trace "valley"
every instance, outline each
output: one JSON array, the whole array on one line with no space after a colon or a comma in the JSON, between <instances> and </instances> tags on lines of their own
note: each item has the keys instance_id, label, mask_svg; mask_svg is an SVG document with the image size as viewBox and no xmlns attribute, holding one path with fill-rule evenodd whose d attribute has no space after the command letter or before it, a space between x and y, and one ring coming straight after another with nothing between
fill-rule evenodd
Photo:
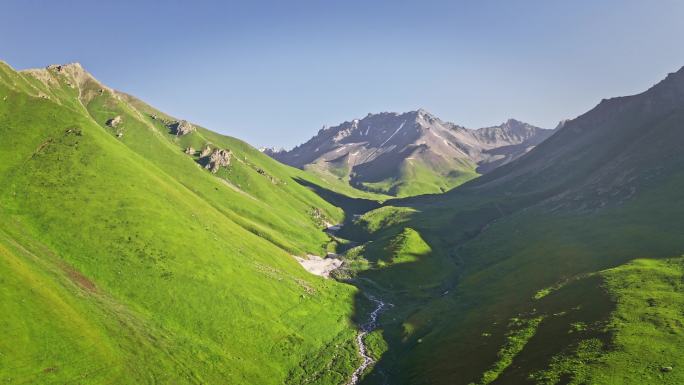
<instances>
[{"instance_id":1,"label":"valley","mask_svg":"<svg viewBox=\"0 0 684 385\"><path fill-rule=\"evenodd\" d=\"M682 285L683 166L684 68L642 93L604 100L591 110L548 131L512 119L496 127L473 130L442 121L423 110L374 114L323 130L310 141L288 152L264 154L246 143L167 114L130 95L107 87L76 63L19 71L0 63L0 222L1 322L7 336L0 341L0 383L94 383L379 384L482 384L681 383Z\"/></svg>"}]
</instances>

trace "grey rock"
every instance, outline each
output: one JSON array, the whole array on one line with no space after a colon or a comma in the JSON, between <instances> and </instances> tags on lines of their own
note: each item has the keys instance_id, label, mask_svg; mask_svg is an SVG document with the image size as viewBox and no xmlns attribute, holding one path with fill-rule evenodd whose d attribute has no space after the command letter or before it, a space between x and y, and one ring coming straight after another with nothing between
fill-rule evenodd
<instances>
[{"instance_id":1,"label":"grey rock","mask_svg":"<svg viewBox=\"0 0 684 385\"><path fill-rule=\"evenodd\" d=\"M118 115L114 117L108 120L107 119L106 125L110 127L115 128L122 122L122 117Z\"/></svg>"},{"instance_id":2,"label":"grey rock","mask_svg":"<svg viewBox=\"0 0 684 385\"><path fill-rule=\"evenodd\" d=\"M363 118L345 122L335 127L324 127L309 141L288 151L264 148L262 152L286 164L300 168L312 165L317 169L329 170L339 176L339 170L347 170L351 182L374 182L397 177L402 165L423 164L426 168L445 176L452 170L462 170L466 167L475 167L479 173L486 173L523 155L551 135L554 131L540 128L512 119L497 126L474 129L470 129L448 122L443 121L422 109L405 113L387 113L369 114Z\"/></svg>"},{"instance_id":3,"label":"grey rock","mask_svg":"<svg viewBox=\"0 0 684 385\"><path fill-rule=\"evenodd\" d=\"M195 127L191 124L188 122L184 120L179 120L181 121L176 121L171 123L169 126L173 132L176 136L182 136L190 133L194 131L195 131Z\"/></svg>"},{"instance_id":4,"label":"grey rock","mask_svg":"<svg viewBox=\"0 0 684 385\"><path fill-rule=\"evenodd\" d=\"M213 173L216 173L221 167L225 167L229 165L231 160L232 154L230 150L224 149L216 149L210 154L206 160L205 168L209 170Z\"/></svg>"},{"instance_id":5,"label":"grey rock","mask_svg":"<svg viewBox=\"0 0 684 385\"><path fill-rule=\"evenodd\" d=\"M212 153L212 148L209 146L207 146L201 151L200 156L202 158L203 158L207 156Z\"/></svg>"}]
</instances>

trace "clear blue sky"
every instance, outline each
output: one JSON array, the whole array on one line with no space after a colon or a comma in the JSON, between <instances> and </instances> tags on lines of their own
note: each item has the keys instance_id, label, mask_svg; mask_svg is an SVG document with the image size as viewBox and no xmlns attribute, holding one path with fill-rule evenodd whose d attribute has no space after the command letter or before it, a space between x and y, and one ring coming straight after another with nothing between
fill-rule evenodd
<instances>
[{"instance_id":1,"label":"clear blue sky","mask_svg":"<svg viewBox=\"0 0 684 385\"><path fill-rule=\"evenodd\" d=\"M252 144L290 147L307 139L324 124L332 125L373 112L411 110L423 107L444 119L470 127L492 125L512 117L545 127L552 127L562 118L574 117L595 105L601 98L639 92L684 65L684 1L675 0L471 1L416 1L384 0L304 1L290 0L226 2L192 1L62 1L4 0L0 17L0 57L16 68L41 67L48 64L78 61L104 83L137 96L168 113L246 140Z\"/></svg>"}]
</instances>

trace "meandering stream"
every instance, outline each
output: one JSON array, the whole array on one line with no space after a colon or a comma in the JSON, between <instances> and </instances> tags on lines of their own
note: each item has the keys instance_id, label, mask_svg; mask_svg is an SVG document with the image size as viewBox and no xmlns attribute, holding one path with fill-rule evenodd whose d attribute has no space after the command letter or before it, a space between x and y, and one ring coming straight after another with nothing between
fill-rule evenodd
<instances>
[{"instance_id":1,"label":"meandering stream","mask_svg":"<svg viewBox=\"0 0 684 385\"><path fill-rule=\"evenodd\" d=\"M368 320L360 326L356 339L358 350L358 354L363 358L362 362L355 370L352 374L350 379L347 383L347 385L356 385L360 381L361 377L367 368L376 361L368 354L366 345L364 339L366 335L377 328L378 318L383 311L392 306L391 304L369 295L365 295L369 300L375 304L374 309L369 313ZM336 235L342 228L345 224L341 223L336 225L329 225L325 231L332 236Z\"/></svg>"},{"instance_id":2,"label":"meandering stream","mask_svg":"<svg viewBox=\"0 0 684 385\"><path fill-rule=\"evenodd\" d=\"M365 336L377 328L377 320L380 314L391 305L381 300L369 296L368 298L376 305L373 311L369 315L368 321L360 326L360 330L356 338L359 355L364 359L360 365L353 373L347 385L356 385L364 372L375 360L368 355L367 349L364 340Z\"/></svg>"}]
</instances>

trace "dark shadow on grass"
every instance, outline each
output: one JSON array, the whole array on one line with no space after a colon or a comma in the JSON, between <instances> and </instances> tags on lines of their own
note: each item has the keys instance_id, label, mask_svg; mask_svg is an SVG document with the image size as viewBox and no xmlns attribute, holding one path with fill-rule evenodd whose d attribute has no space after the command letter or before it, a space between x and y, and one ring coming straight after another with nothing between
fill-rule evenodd
<instances>
[{"instance_id":1,"label":"dark shadow on grass","mask_svg":"<svg viewBox=\"0 0 684 385\"><path fill-rule=\"evenodd\" d=\"M488 299L479 293L464 293L458 286L462 272L461 246L485 232L492 223L526 206L531 197L502 198L497 194L486 196L471 192L462 192L457 195L451 194L446 204L422 203L425 198L401 199L402 205L416 208L417 212L410 222L432 249L431 254L418 256L414 261L395 264L389 263L383 267L360 271L351 282L360 289L354 300L354 309L351 321L360 328L368 323L370 313L375 307L368 295L394 305L379 316L378 329L387 345L387 350L358 384L419 383L451 383L458 378L464 383L476 382L496 359L498 351L505 342L508 319L515 315L516 308L505 307L495 312L482 304ZM352 222L354 216L381 207L381 203L366 199L352 198L298 178L298 183L310 188L328 202L343 209L345 213L345 227L335 235L357 242L374 241L364 254L369 261L386 260L384 238L395 236L404 226L377 234L357 234ZM412 316L422 310L413 333L406 334L404 322L412 323ZM411 377L425 370L437 370L439 378ZM486 261L470 261L478 270L488 267ZM435 355L442 357L437 362L448 367L434 367ZM491 339L480 336L485 331L493 333ZM481 317L467 317L474 312L482 313ZM526 307L525 300L519 306Z\"/></svg>"},{"instance_id":2,"label":"dark shadow on grass","mask_svg":"<svg viewBox=\"0 0 684 385\"><path fill-rule=\"evenodd\" d=\"M554 356L561 354L568 356L574 356L574 351L582 341L596 340L602 342L604 350L610 350L611 336L606 327L611 314L616 309L616 304L603 287L603 278L597 274L571 283L557 291L548 295L537 302L535 308L538 313L546 314L546 318L541 322L535 334L528 342L520 353L516 355L512 363L497 379L493 384L513 384L534 383L529 378L530 374L549 368ZM580 368L568 368L569 371L559 373L561 377L573 378L573 371Z\"/></svg>"},{"instance_id":3,"label":"dark shadow on grass","mask_svg":"<svg viewBox=\"0 0 684 385\"><path fill-rule=\"evenodd\" d=\"M345 214L345 223L350 222L355 215L361 215L364 213L382 206L380 202L368 199L350 197L323 187L302 178L294 178L295 181L301 185L307 187L312 190L322 198L333 205L342 209Z\"/></svg>"}]
</instances>

